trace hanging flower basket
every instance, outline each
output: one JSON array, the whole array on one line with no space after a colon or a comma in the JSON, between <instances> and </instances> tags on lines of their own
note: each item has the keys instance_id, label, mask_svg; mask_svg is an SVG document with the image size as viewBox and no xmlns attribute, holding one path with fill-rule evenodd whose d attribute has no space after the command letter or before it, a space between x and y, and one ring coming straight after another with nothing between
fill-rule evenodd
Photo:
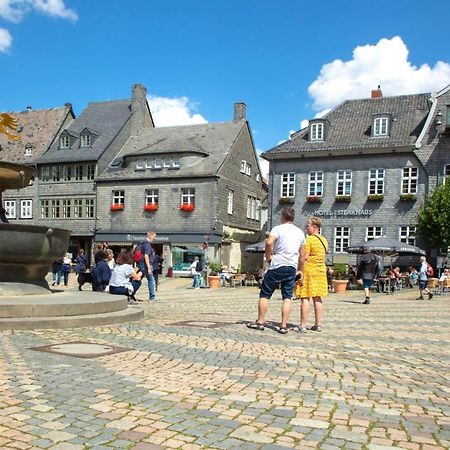
<instances>
[{"instance_id":1,"label":"hanging flower basket","mask_svg":"<svg viewBox=\"0 0 450 450\"><path fill-rule=\"evenodd\" d=\"M193 203L183 203L181 204L180 205L180 210L187 212L191 212L194 211L195 207L195 204Z\"/></svg>"},{"instance_id":2,"label":"hanging flower basket","mask_svg":"<svg viewBox=\"0 0 450 450\"><path fill-rule=\"evenodd\" d=\"M306 199L308 203L322 203L322 197L320 196L307 196Z\"/></svg>"},{"instance_id":3,"label":"hanging flower basket","mask_svg":"<svg viewBox=\"0 0 450 450\"><path fill-rule=\"evenodd\" d=\"M156 203L149 203L144 205L144 211L149 212L153 212L157 210L158 208L158 204Z\"/></svg>"},{"instance_id":4,"label":"hanging flower basket","mask_svg":"<svg viewBox=\"0 0 450 450\"><path fill-rule=\"evenodd\" d=\"M111 211L120 211L124 210L124 204L112 204L111 207Z\"/></svg>"}]
</instances>

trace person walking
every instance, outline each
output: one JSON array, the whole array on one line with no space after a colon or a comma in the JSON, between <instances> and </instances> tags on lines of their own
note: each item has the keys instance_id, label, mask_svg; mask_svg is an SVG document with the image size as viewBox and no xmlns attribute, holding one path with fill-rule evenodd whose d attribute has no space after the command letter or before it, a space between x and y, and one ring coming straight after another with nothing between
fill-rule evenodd
<instances>
[{"instance_id":1,"label":"person walking","mask_svg":"<svg viewBox=\"0 0 450 450\"><path fill-rule=\"evenodd\" d=\"M149 296L149 301L152 302L156 300L156 296L155 279L153 273L153 268L152 264L155 252L153 248L151 243L153 242L157 235L155 231L148 231L146 238L141 245L142 257L138 264L138 267L147 279L148 284Z\"/></svg>"},{"instance_id":2,"label":"person walking","mask_svg":"<svg viewBox=\"0 0 450 450\"><path fill-rule=\"evenodd\" d=\"M427 261L425 256L421 256L420 258L421 266L420 266L418 278L419 290L420 295L419 296L416 300L424 300L423 294L427 294L430 300L432 299L433 295L427 288L428 278L428 267L429 265Z\"/></svg>"},{"instance_id":3,"label":"person walking","mask_svg":"<svg viewBox=\"0 0 450 450\"><path fill-rule=\"evenodd\" d=\"M82 291L82 287L86 281L85 272L86 274L88 264L88 260L87 257L84 252L84 249L80 248L77 257L76 256L74 271L77 275L78 287L79 291Z\"/></svg>"},{"instance_id":4,"label":"person walking","mask_svg":"<svg viewBox=\"0 0 450 450\"><path fill-rule=\"evenodd\" d=\"M312 217L307 221L306 228L307 235L305 244L301 246L300 255L300 270L303 276L296 286L295 296L301 299L300 312L300 324L298 328L298 332L305 333L307 330L306 326L309 314L310 304L311 297L314 305L315 319L315 324L310 329L318 332L322 331L323 305L322 299L328 295L328 290L327 271L325 263L326 255L328 248L328 243L326 239L320 235L320 231L322 224L322 220L317 217Z\"/></svg>"},{"instance_id":5,"label":"person walking","mask_svg":"<svg viewBox=\"0 0 450 450\"><path fill-rule=\"evenodd\" d=\"M378 266L379 260L377 256L373 253L371 247L363 247L364 254L359 262L357 276L358 280L362 280L362 283L365 295L365 299L362 304L371 304L370 289L373 284L375 279L378 274Z\"/></svg>"},{"instance_id":6,"label":"person walking","mask_svg":"<svg viewBox=\"0 0 450 450\"><path fill-rule=\"evenodd\" d=\"M195 256L194 260L190 266L189 268L193 277L193 288L196 289L200 289L201 281L201 272L202 270L200 261L198 256Z\"/></svg>"},{"instance_id":7,"label":"person walking","mask_svg":"<svg viewBox=\"0 0 450 450\"><path fill-rule=\"evenodd\" d=\"M265 321L265 317L268 310L269 301L276 288L281 285L282 298L281 315L281 322L277 332L285 335L288 331L287 325L291 307L291 301L295 284L296 273L301 276L299 268L300 264L299 258L300 248L305 242L305 236L302 230L294 225L295 212L293 208L288 207L282 209L280 219L281 224L274 227L271 231L265 245L265 257L269 265L268 269L264 277L260 290L258 308L258 317L256 321L247 325L248 328L258 330L264 330Z\"/></svg>"},{"instance_id":8,"label":"person walking","mask_svg":"<svg viewBox=\"0 0 450 450\"><path fill-rule=\"evenodd\" d=\"M53 261L52 266L52 286L58 285L59 287L61 280L61 274L62 270L63 262L62 258L57 260Z\"/></svg>"},{"instance_id":9,"label":"person walking","mask_svg":"<svg viewBox=\"0 0 450 450\"><path fill-rule=\"evenodd\" d=\"M64 282L64 286L68 286L69 276L69 275L71 271L72 262L69 253L66 253L63 259L62 272Z\"/></svg>"},{"instance_id":10,"label":"person walking","mask_svg":"<svg viewBox=\"0 0 450 450\"><path fill-rule=\"evenodd\" d=\"M116 260L116 265L113 270L109 282L109 293L117 295L126 295L130 304L136 304L137 300L135 296L141 284L142 273L134 270L132 258L130 252L120 252Z\"/></svg>"}]
</instances>

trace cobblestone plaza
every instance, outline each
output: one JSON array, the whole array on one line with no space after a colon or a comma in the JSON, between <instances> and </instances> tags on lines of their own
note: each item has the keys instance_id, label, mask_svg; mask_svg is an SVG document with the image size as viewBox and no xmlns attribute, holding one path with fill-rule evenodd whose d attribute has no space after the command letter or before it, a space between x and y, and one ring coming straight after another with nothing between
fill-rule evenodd
<instances>
[{"instance_id":1,"label":"cobblestone plaza","mask_svg":"<svg viewBox=\"0 0 450 450\"><path fill-rule=\"evenodd\" d=\"M450 295L435 296L432 301L416 302L417 291L406 289L395 295L374 295L371 306L361 305L362 292L352 291L339 298L333 294L326 300L324 332L300 334L292 330L285 336L268 327L263 331L248 330L244 324L256 318L258 289L253 287L191 290L164 280L159 293L160 301L145 305L145 320L126 324L62 330L0 331L0 449L140 449L268 449L301 448L387 450L393 448L432 450L450 448ZM271 302L268 319L275 324L279 318L280 299L277 293ZM298 306L295 302L290 323L298 323Z\"/></svg>"}]
</instances>

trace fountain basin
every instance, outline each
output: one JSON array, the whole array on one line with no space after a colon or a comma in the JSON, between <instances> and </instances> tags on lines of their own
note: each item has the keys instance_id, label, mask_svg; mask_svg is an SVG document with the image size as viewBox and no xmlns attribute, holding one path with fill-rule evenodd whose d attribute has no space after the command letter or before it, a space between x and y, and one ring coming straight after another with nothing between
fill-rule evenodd
<instances>
[{"instance_id":1,"label":"fountain basin","mask_svg":"<svg viewBox=\"0 0 450 450\"><path fill-rule=\"evenodd\" d=\"M0 167L0 190L13 189L21 189L29 185L30 180L35 175L35 170L33 167L22 164L18 164L2 161L1 160Z\"/></svg>"},{"instance_id":2,"label":"fountain basin","mask_svg":"<svg viewBox=\"0 0 450 450\"><path fill-rule=\"evenodd\" d=\"M71 232L70 230L41 226L0 223L0 295L24 295L48 293L49 287L45 277L50 270L52 262L62 257L67 250Z\"/></svg>"}]
</instances>

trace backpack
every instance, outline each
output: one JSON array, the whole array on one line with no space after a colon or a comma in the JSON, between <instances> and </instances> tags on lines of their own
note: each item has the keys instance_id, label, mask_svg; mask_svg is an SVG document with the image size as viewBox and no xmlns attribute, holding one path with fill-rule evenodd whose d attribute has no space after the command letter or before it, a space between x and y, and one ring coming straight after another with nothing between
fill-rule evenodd
<instances>
[{"instance_id":1,"label":"backpack","mask_svg":"<svg viewBox=\"0 0 450 450\"><path fill-rule=\"evenodd\" d=\"M141 243L137 245L132 252L132 258L134 263L140 263L142 259L143 255L142 250L142 243Z\"/></svg>"},{"instance_id":2,"label":"backpack","mask_svg":"<svg viewBox=\"0 0 450 450\"><path fill-rule=\"evenodd\" d=\"M426 273L427 277L433 277L434 275L434 271L433 267L429 264L427 263Z\"/></svg>"},{"instance_id":3,"label":"backpack","mask_svg":"<svg viewBox=\"0 0 450 450\"><path fill-rule=\"evenodd\" d=\"M197 261L195 268L196 272L202 272L203 268L201 262L199 261Z\"/></svg>"}]
</instances>

